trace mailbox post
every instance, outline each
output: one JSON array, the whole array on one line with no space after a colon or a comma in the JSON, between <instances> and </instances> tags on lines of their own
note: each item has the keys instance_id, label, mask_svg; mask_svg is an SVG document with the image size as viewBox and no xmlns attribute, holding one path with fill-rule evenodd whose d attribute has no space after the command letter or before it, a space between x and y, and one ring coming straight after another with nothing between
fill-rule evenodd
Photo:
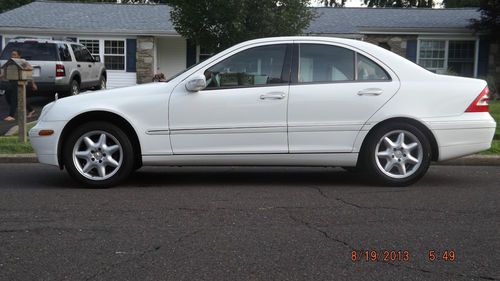
<instances>
[{"instance_id":1,"label":"mailbox post","mask_svg":"<svg viewBox=\"0 0 500 281\"><path fill-rule=\"evenodd\" d=\"M28 81L32 79L32 68L30 64L23 59L17 59L11 58L2 66L7 80L17 81L18 97L18 113L19 141L25 143L27 142L26 117L26 86Z\"/></svg>"}]
</instances>

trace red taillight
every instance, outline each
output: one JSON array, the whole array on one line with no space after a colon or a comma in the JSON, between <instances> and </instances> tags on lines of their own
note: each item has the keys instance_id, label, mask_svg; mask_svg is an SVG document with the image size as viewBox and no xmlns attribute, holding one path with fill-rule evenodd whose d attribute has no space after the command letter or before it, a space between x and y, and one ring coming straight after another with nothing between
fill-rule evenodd
<instances>
[{"instance_id":1,"label":"red taillight","mask_svg":"<svg viewBox=\"0 0 500 281\"><path fill-rule=\"evenodd\" d=\"M60 64L56 64L56 77L61 77L65 76L65 69L64 65Z\"/></svg>"},{"instance_id":2,"label":"red taillight","mask_svg":"<svg viewBox=\"0 0 500 281\"><path fill-rule=\"evenodd\" d=\"M465 112L487 112L489 111L489 107L488 103L489 99L489 89L490 88L486 87L484 89L479 95L471 104L467 109Z\"/></svg>"}]
</instances>

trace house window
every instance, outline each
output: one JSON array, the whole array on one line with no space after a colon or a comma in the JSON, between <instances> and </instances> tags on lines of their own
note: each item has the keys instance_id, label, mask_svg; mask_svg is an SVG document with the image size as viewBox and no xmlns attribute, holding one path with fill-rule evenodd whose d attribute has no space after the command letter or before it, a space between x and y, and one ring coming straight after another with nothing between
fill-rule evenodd
<instances>
[{"instance_id":1,"label":"house window","mask_svg":"<svg viewBox=\"0 0 500 281\"><path fill-rule=\"evenodd\" d=\"M99 56L100 52L99 45L99 40L80 39L79 42L87 48L93 56Z\"/></svg>"},{"instance_id":2,"label":"house window","mask_svg":"<svg viewBox=\"0 0 500 281\"><path fill-rule=\"evenodd\" d=\"M440 69L444 68L445 62L445 41L431 40L422 40L420 44L420 59L419 64L424 67L433 70Z\"/></svg>"},{"instance_id":3,"label":"house window","mask_svg":"<svg viewBox=\"0 0 500 281\"><path fill-rule=\"evenodd\" d=\"M209 58L214 55L214 53L209 51L208 49L200 46L199 49L198 63L199 62L201 62Z\"/></svg>"},{"instance_id":4,"label":"house window","mask_svg":"<svg viewBox=\"0 0 500 281\"><path fill-rule=\"evenodd\" d=\"M104 40L104 61L106 69L111 70L125 70L125 42L121 40Z\"/></svg>"},{"instance_id":5,"label":"house window","mask_svg":"<svg viewBox=\"0 0 500 281\"><path fill-rule=\"evenodd\" d=\"M454 75L470 77L474 76L476 44L476 41L470 40L420 40L419 55L418 64L437 73L449 74Z\"/></svg>"},{"instance_id":6,"label":"house window","mask_svg":"<svg viewBox=\"0 0 500 281\"><path fill-rule=\"evenodd\" d=\"M474 69L475 47L475 41L449 41L448 60L448 71L452 73L457 73L463 76L472 77L474 76Z\"/></svg>"}]
</instances>

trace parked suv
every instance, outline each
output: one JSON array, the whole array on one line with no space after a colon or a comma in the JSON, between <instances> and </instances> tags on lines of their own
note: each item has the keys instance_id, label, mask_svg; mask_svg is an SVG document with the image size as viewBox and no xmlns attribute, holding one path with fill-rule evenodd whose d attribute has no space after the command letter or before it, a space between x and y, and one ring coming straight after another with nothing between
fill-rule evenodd
<instances>
[{"instance_id":1,"label":"parked suv","mask_svg":"<svg viewBox=\"0 0 500 281\"><path fill-rule=\"evenodd\" d=\"M52 95L57 92L60 95L74 95L79 94L81 90L93 88L96 89L102 89L106 87L106 80L107 76L104 64L100 62L100 57L93 57L86 47L81 44L73 42L39 39L12 39L6 46L0 56L0 64L4 64L10 57L13 50L20 50L22 58L26 59L33 67L33 76L38 86L38 94Z\"/></svg>"}]
</instances>

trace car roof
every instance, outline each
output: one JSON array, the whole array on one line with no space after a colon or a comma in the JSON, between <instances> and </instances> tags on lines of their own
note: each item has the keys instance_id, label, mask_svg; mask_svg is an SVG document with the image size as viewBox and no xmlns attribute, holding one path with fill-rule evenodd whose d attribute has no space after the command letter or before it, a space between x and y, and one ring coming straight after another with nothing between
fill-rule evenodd
<instances>
[{"instance_id":1,"label":"car roof","mask_svg":"<svg viewBox=\"0 0 500 281\"><path fill-rule=\"evenodd\" d=\"M54 44L63 43L68 43L81 45L82 44L72 41L55 40L49 39L31 38L15 38L8 41L11 42L17 42L21 43L28 42L49 43L56 43Z\"/></svg>"}]
</instances>

